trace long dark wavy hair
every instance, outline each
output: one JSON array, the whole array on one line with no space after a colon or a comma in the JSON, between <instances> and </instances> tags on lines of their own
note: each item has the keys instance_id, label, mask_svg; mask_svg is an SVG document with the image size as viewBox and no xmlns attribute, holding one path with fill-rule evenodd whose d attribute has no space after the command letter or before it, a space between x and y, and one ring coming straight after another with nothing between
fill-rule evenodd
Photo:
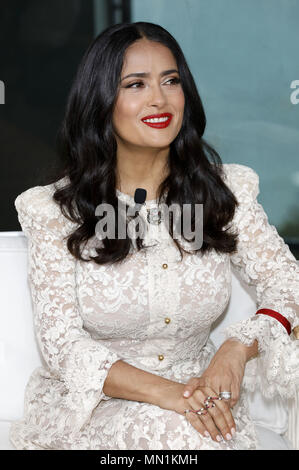
<instances>
[{"instance_id":1,"label":"long dark wavy hair","mask_svg":"<svg viewBox=\"0 0 299 470\"><path fill-rule=\"evenodd\" d=\"M191 253L208 252L213 249L220 253L232 253L236 251L238 233L232 233L227 226L233 218L238 201L223 180L223 170L220 155L202 138L207 124L203 105L193 78L179 44L166 29L156 24L145 22L117 24L107 28L94 39L83 56L70 90L62 123L58 131L56 141L59 164L48 175L47 185L66 177L67 184L61 187L55 185L54 201L59 204L62 214L79 226L67 238L67 247L74 257L83 261L93 261L98 264L115 263L124 260L130 252L132 240L128 238L104 238L96 249L97 256L86 259L82 257L82 245L95 235L95 227L100 218L95 215L95 208L102 203L111 204L115 210L117 223L118 205L116 182L117 144L112 123L113 112L116 101L125 52L130 45L143 38L160 43L169 48L176 60L185 99L185 105L182 126L178 135L170 145L168 161L169 174L158 188L158 203L167 192L165 203L169 206L173 204L191 204L193 217L195 204L203 204L203 242L201 248ZM185 249L173 235L172 223L169 224L169 231L182 256ZM137 238L135 248L144 249L142 238Z\"/></svg>"}]
</instances>

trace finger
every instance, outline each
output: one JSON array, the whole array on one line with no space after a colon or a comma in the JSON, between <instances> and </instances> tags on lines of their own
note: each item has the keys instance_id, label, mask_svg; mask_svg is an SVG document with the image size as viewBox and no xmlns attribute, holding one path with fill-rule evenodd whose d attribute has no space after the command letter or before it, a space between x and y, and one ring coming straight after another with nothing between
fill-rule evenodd
<instances>
[{"instance_id":1,"label":"finger","mask_svg":"<svg viewBox=\"0 0 299 470\"><path fill-rule=\"evenodd\" d=\"M210 434L212 439L217 442L221 442L223 439L220 431L217 427L215 422L212 416L207 412L206 414L202 414L198 416L200 420L204 425L207 430Z\"/></svg>"},{"instance_id":2,"label":"finger","mask_svg":"<svg viewBox=\"0 0 299 470\"><path fill-rule=\"evenodd\" d=\"M216 391L218 395L222 392L227 392L228 390L231 394L231 396L232 398L232 391L231 393L232 387L232 378L227 377L223 377L221 381L221 386L220 384L219 389L215 390ZM226 403L231 409L231 398L230 399L226 399L222 398L222 403Z\"/></svg>"},{"instance_id":3,"label":"finger","mask_svg":"<svg viewBox=\"0 0 299 470\"><path fill-rule=\"evenodd\" d=\"M236 431L236 424L234 418L232 414L230 405L229 405L228 401L222 400L214 400L215 405L222 413L227 424L229 430L229 434L234 435ZM211 410L211 414L213 415L212 408Z\"/></svg>"},{"instance_id":4,"label":"finger","mask_svg":"<svg viewBox=\"0 0 299 470\"><path fill-rule=\"evenodd\" d=\"M208 416L204 415L199 417L206 426L209 432L219 441L219 430L224 440L231 440L236 428L234 420L230 409L228 405L218 400L210 401L210 403L206 406L208 406L207 410L211 418L211 422ZM216 392L212 388L205 387L197 390L194 395L194 399L198 397L200 403L204 403L208 396L216 396ZM216 428L218 432L215 436ZM193 403L190 398L193 407L194 407Z\"/></svg>"},{"instance_id":5,"label":"finger","mask_svg":"<svg viewBox=\"0 0 299 470\"><path fill-rule=\"evenodd\" d=\"M229 384L220 386L219 391L217 394L219 396L222 391L230 391L231 393L232 386L230 382ZM230 410L233 406L231 400L232 398L228 399L224 398L223 399L222 397L221 402L225 404L229 407ZM230 396L232 397L232 395Z\"/></svg>"},{"instance_id":6,"label":"finger","mask_svg":"<svg viewBox=\"0 0 299 470\"><path fill-rule=\"evenodd\" d=\"M220 387L219 393L223 391L230 391L231 393L231 398L229 399L222 399L222 401L226 403L231 408L233 408L237 402L238 400L239 392L239 388L235 381L231 381L228 383L223 383Z\"/></svg>"},{"instance_id":7,"label":"finger","mask_svg":"<svg viewBox=\"0 0 299 470\"><path fill-rule=\"evenodd\" d=\"M231 408L235 406L239 399L240 395L240 386L238 383L234 382L233 381L231 388L232 396L230 402L230 404Z\"/></svg>"},{"instance_id":8,"label":"finger","mask_svg":"<svg viewBox=\"0 0 299 470\"><path fill-rule=\"evenodd\" d=\"M235 422L230 409L229 405L223 400L210 400L208 411L214 421L216 426L219 430L225 440L230 440L233 436L235 432L236 428ZM214 391L210 389L205 389L209 394L209 396L216 396Z\"/></svg>"},{"instance_id":9,"label":"finger","mask_svg":"<svg viewBox=\"0 0 299 470\"><path fill-rule=\"evenodd\" d=\"M201 435L206 437L210 437L210 434L205 426L198 417L198 416L196 413L192 412L187 412L189 413L185 413L186 417L186 418L190 423Z\"/></svg>"},{"instance_id":10,"label":"finger","mask_svg":"<svg viewBox=\"0 0 299 470\"><path fill-rule=\"evenodd\" d=\"M192 396L194 392L200 384L201 383L200 378L194 378L194 377L190 379L185 386L183 391L183 395L186 399L187 398Z\"/></svg>"},{"instance_id":11,"label":"finger","mask_svg":"<svg viewBox=\"0 0 299 470\"><path fill-rule=\"evenodd\" d=\"M204 410L204 414L197 415L199 419L209 433L211 437L214 441L219 442L222 440L221 434L217 428L215 422L211 416L208 412L208 410ZM204 401L206 396L201 390L197 389L192 397L188 401L191 405L194 410L199 410L205 406Z\"/></svg>"}]
</instances>

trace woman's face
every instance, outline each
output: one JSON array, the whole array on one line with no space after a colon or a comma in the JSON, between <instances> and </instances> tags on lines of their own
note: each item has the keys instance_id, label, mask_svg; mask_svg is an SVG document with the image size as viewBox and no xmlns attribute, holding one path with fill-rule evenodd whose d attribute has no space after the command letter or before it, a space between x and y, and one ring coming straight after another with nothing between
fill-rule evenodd
<instances>
[{"instance_id":1,"label":"woman's face","mask_svg":"<svg viewBox=\"0 0 299 470\"><path fill-rule=\"evenodd\" d=\"M120 82L118 94L113 116L113 124L118 145L132 148L132 146L155 148L168 147L178 134L181 128L183 119L185 99L178 72L170 72L163 76L160 74L165 71L178 70L176 62L170 50L161 44L143 39L131 45L126 51ZM170 124L164 128L153 128L144 123L141 119L147 116L169 112L172 116ZM134 73L149 73L147 77L126 76Z\"/></svg>"}]
</instances>

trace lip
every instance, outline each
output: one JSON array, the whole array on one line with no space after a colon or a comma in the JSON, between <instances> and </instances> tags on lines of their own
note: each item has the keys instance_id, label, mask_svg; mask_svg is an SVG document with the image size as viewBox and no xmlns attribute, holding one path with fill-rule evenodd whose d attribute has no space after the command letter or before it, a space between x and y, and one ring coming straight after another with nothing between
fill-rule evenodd
<instances>
[{"instance_id":1,"label":"lip","mask_svg":"<svg viewBox=\"0 0 299 470\"><path fill-rule=\"evenodd\" d=\"M165 113L161 114L151 115L145 117L141 119L144 123L150 127L157 128L164 128L168 127L172 119L173 115L169 113ZM161 118L163 117L167 117L169 118L167 121L159 123L154 123L144 122L144 120L149 119L157 118Z\"/></svg>"}]
</instances>

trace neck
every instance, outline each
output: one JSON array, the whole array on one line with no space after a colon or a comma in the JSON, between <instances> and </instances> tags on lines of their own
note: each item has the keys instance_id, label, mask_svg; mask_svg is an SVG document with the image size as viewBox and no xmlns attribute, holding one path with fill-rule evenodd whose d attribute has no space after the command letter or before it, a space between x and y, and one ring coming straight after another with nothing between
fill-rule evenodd
<instances>
[{"instance_id":1,"label":"neck","mask_svg":"<svg viewBox=\"0 0 299 470\"><path fill-rule=\"evenodd\" d=\"M116 188L122 192L133 196L137 187L146 189L147 193L147 200L156 199L158 195L157 193L160 185L168 175L168 153L160 151L154 155L144 154L125 154L117 155L116 182Z\"/></svg>"}]
</instances>

